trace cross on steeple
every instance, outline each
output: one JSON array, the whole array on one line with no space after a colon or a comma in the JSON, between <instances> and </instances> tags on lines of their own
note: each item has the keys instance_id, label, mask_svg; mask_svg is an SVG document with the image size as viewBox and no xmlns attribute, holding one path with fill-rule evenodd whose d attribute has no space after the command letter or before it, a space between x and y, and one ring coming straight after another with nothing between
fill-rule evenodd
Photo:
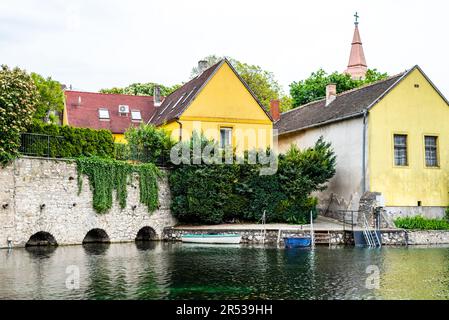
<instances>
[{"instance_id":1,"label":"cross on steeple","mask_svg":"<svg viewBox=\"0 0 449 320\"><path fill-rule=\"evenodd\" d=\"M366 75L367 67L366 59L365 58L361 39L358 26L359 22L359 16L357 12L354 14L355 20L355 26L353 40L351 45L351 49L349 61L348 66L345 73L350 74L352 79L364 79Z\"/></svg>"},{"instance_id":2,"label":"cross on steeple","mask_svg":"<svg viewBox=\"0 0 449 320\"><path fill-rule=\"evenodd\" d=\"M355 25L358 25L359 21L358 23L359 16L357 12L356 12L354 16L355 18Z\"/></svg>"}]
</instances>

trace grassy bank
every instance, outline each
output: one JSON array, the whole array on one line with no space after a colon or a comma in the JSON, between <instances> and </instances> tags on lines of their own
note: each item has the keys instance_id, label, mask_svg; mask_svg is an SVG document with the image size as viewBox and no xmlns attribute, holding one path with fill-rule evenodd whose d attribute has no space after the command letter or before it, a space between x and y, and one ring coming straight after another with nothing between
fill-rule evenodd
<instances>
[{"instance_id":1,"label":"grassy bank","mask_svg":"<svg viewBox=\"0 0 449 320\"><path fill-rule=\"evenodd\" d=\"M431 219L425 218L421 216L412 217L398 218L394 221L396 227L405 229L422 230L449 230L449 221L445 219Z\"/></svg>"}]
</instances>

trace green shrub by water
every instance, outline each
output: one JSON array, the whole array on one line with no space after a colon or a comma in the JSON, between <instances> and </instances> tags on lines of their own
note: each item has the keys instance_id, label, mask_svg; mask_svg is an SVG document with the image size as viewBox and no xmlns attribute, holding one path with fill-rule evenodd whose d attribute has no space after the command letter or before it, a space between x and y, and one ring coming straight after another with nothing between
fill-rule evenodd
<instances>
[{"instance_id":1,"label":"green shrub by water","mask_svg":"<svg viewBox=\"0 0 449 320\"><path fill-rule=\"evenodd\" d=\"M299 224L309 223L311 209L316 216L317 199L310 196L313 191L322 190L327 182L335 173L335 156L330 145L320 139L313 148L306 149L301 151L294 147L286 154L278 156L278 172L273 175L260 175L260 165L248 164L246 160L243 164L181 165L176 165L170 174L169 180L172 196L172 211L179 221L185 223L194 223L217 224L235 220L251 222L256 222L260 220L265 210L267 222L285 222Z\"/></svg>"},{"instance_id":2,"label":"green shrub by water","mask_svg":"<svg viewBox=\"0 0 449 320\"><path fill-rule=\"evenodd\" d=\"M394 221L396 227L405 229L426 230L449 230L449 221L442 219L428 219L421 216L398 218Z\"/></svg>"}]
</instances>

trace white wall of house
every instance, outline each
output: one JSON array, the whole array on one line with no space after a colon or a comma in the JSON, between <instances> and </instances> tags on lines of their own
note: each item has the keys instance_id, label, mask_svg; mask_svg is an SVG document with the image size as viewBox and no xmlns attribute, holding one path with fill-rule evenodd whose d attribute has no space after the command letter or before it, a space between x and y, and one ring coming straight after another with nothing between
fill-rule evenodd
<instances>
[{"instance_id":1,"label":"white wall of house","mask_svg":"<svg viewBox=\"0 0 449 320\"><path fill-rule=\"evenodd\" d=\"M279 136L278 147L280 153L285 153L290 148L291 144L296 144L300 149L312 147L322 135L326 141L331 143L336 155L336 175L328 182L328 188L324 191L316 194L319 200L319 208L326 211L328 207L330 211L341 210L358 210L359 200L362 195L363 173L362 168L363 154L362 156L363 132L363 118L356 118L348 120L342 121L294 133Z\"/></svg>"}]
</instances>

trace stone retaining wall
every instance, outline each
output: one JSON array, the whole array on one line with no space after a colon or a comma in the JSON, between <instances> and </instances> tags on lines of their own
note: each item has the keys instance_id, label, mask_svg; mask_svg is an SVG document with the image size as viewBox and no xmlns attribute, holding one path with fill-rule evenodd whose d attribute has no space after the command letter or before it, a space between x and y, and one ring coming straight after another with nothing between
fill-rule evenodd
<instances>
[{"instance_id":1,"label":"stone retaining wall","mask_svg":"<svg viewBox=\"0 0 449 320\"><path fill-rule=\"evenodd\" d=\"M381 232L381 240L383 245L400 246L407 245L408 241L407 232L402 230L393 230L389 231L385 231Z\"/></svg>"},{"instance_id":2,"label":"stone retaining wall","mask_svg":"<svg viewBox=\"0 0 449 320\"><path fill-rule=\"evenodd\" d=\"M449 231L438 231L429 230L425 231L407 231L408 237L408 245L419 245L442 244L449 244Z\"/></svg>"},{"instance_id":3,"label":"stone retaining wall","mask_svg":"<svg viewBox=\"0 0 449 320\"><path fill-rule=\"evenodd\" d=\"M128 187L127 207L121 210L115 198L113 208L106 214L97 214L92 207L92 194L87 176L83 178L83 188L80 196L78 193L76 164L72 161L28 158L20 158L5 168L0 168L0 248L7 246L8 238L12 240L13 246L24 246L32 235L41 231L50 233L59 245L74 244L81 244L84 238L89 231L96 228L104 230L107 234L111 242L119 242L134 241L140 229L144 227L151 227L156 232L156 238L160 238L164 228L175 225L176 221L172 216L170 210L170 194L167 178L162 178L159 182L159 196L160 208L153 213L149 213L147 207L139 202L139 186L136 175L132 178Z\"/></svg>"},{"instance_id":4,"label":"stone retaining wall","mask_svg":"<svg viewBox=\"0 0 449 320\"><path fill-rule=\"evenodd\" d=\"M424 231L412 230L393 230L389 231L382 231L382 241L383 245L430 245L449 244L449 231L438 231L428 230Z\"/></svg>"},{"instance_id":5,"label":"stone retaining wall","mask_svg":"<svg viewBox=\"0 0 449 320\"><path fill-rule=\"evenodd\" d=\"M166 228L163 233L162 240L169 241L180 241L183 234L212 234L216 233L225 234L240 234L242 237L242 243L249 244L260 244L264 243L269 244L283 243L283 237L298 237L309 236L309 232L304 230L283 230L279 237L279 230L275 229L268 229L265 233L265 242L264 239L264 232L259 229L247 230L249 229L241 230L237 229L229 230L205 229L171 228ZM343 231L331 231L329 234L329 239L322 243L339 245L344 244L347 239L345 236Z\"/></svg>"}]
</instances>

